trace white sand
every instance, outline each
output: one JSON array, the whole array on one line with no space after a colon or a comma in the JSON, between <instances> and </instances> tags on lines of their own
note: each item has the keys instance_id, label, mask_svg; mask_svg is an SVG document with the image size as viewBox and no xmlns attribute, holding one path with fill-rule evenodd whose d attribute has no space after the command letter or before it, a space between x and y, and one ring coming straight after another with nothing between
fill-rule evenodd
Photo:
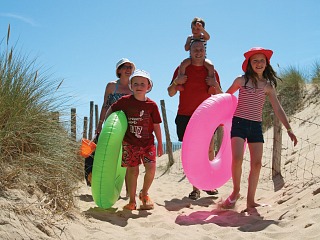
<instances>
[{"instance_id":1,"label":"white sand","mask_svg":"<svg viewBox=\"0 0 320 240\"><path fill-rule=\"evenodd\" d=\"M72 220L61 219L53 221L51 228L40 224L37 225L37 212L32 213L32 220L28 217L18 217L15 213L3 210L2 206L16 203L13 195L10 202L0 197L0 239L94 239L98 240L113 239L244 239L291 239L320 239L320 139L320 106L312 104L297 115L292 120L291 125L299 139L298 146L294 149L283 131L283 155L282 162L283 185L280 178L273 181L270 175L272 133L266 132L266 150L264 156L264 165L256 194L258 201L269 205L264 207L258 207L256 212L241 213L247 203L245 198L247 186L246 182L248 166L244 167L241 192L242 196L234 210L223 210L219 209L219 203L228 196L231 191L232 185L230 181L220 188L218 196L208 196L205 192L201 192L201 198L195 202L187 198L191 187L184 175L180 160L180 150L174 153L175 163L167 174L163 175L168 158L166 154L158 159L158 165L157 174L149 193L155 203L155 209L149 211L141 210L129 211L121 209L128 201L121 199L110 209L101 209L96 206L92 199L90 188L83 183L76 196L75 195L78 211L73 213ZM308 120L319 125L302 123L299 118ZM140 174L138 189L141 188L142 178ZM21 193L17 193L17 198L22 198ZM278 187L276 192L274 186Z\"/></svg>"}]
</instances>

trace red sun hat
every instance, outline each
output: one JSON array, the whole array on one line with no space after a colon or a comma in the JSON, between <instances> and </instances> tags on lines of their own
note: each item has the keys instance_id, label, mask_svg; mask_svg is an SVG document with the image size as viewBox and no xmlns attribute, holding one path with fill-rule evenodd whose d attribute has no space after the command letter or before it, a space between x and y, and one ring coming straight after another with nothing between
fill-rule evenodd
<instances>
[{"instance_id":1,"label":"red sun hat","mask_svg":"<svg viewBox=\"0 0 320 240\"><path fill-rule=\"evenodd\" d=\"M270 60L273 53L273 51L268 49L265 49L261 47L254 47L245 53L244 54L245 59L242 65L242 69L245 73L246 72L248 63L251 56L255 55L256 54L263 54L265 55L268 62L270 65Z\"/></svg>"}]
</instances>

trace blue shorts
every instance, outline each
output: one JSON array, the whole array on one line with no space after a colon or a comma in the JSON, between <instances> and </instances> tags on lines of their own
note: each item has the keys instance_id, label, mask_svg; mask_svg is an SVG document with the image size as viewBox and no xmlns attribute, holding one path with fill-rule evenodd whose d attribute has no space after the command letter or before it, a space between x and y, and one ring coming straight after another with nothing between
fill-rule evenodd
<instances>
[{"instance_id":1,"label":"blue shorts","mask_svg":"<svg viewBox=\"0 0 320 240\"><path fill-rule=\"evenodd\" d=\"M233 117L232 122L231 134L231 138L235 137L239 137L244 139L245 140L249 143L261 142L264 143L264 141L262 129L262 124L261 122L253 121L237 117Z\"/></svg>"}]
</instances>

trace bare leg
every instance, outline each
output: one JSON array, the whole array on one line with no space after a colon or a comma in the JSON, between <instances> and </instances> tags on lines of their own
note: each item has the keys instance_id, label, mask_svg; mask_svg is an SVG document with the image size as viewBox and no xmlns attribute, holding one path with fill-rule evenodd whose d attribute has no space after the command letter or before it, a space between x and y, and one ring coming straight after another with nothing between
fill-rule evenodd
<instances>
[{"instance_id":1,"label":"bare leg","mask_svg":"<svg viewBox=\"0 0 320 240\"><path fill-rule=\"evenodd\" d=\"M178 75L180 76L181 75L185 75L185 73L187 66L189 66L191 63L191 58L186 58L188 59L182 60L184 61L180 64L179 71ZM178 91L182 91L184 90L184 86L180 84L176 86L176 90Z\"/></svg>"},{"instance_id":2,"label":"bare leg","mask_svg":"<svg viewBox=\"0 0 320 240\"><path fill-rule=\"evenodd\" d=\"M125 182L126 194L126 198L130 197L129 196L129 192L128 188L129 190L128 185L128 172L127 170L125 177Z\"/></svg>"},{"instance_id":3,"label":"bare leg","mask_svg":"<svg viewBox=\"0 0 320 240\"><path fill-rule=\"evenodd\" d=\"M206 59L205 58L204 65L207 68L208 72L208 76L211 77L215 77L214 71L215 73L214 67L210 60ZM209 95L210 94L213 94L213 96L216 92L214 87L212 86L210 86L208 90Z\"/></svg>"},{"instance_id":4,"label":"bare leg","mask_svg":"<svg viewBox=\"0 0 320 240\"><path fill-rule=\"evenodd\" d=\"M249 143L248 146L249 146L250 154L250 170L248 182L247 203L247 208L253 208L261 205L260 204L256 203L254 199L259 179L260 172L262 164L263 143Z\"/></svg>"},{"instance_id":5,"label":"bare leg","mask_svg":"<svg viewBox=\"0 0 320 240\"><path fill-rule=\"evenodd\" d=\"M139 194L139 198L142 203L142 205L140 205L140 209L146 210L150 210L154 208L154 204L150 197L149 198L148 192L154 179L155 174L156 166L155 162L151 163L146 163L144 164L146 172L144 178L143 188L142 189Z\"/></svg>"},{"instance_id":6,"label":"bare leg","mask_svg":"<svg viewBox=\"0 0 320 240\"><path fill-rule=\"evenodd\" d=\"M184 59L181 63L179 69L179 75L185 75L186 68L191 64L191 58L186 58L188 59Z\"/></svg>"},{"instance_id":7,"label":"bare leg","mask_svg":"<svg viewBox=\"0 0 320 240\"><path fill-rule=\"evenodd\" d=\"M154 163L146 163L144 164L146 172L146 174L145 172L143 187L141 192L142 194L142 196L144 196L148 195L148 192L154 179L156 168L156 164Z\"/></svg>"},{"instance_id":8,"label":"bare leg","mask_svg":"<svg viewBox=\"0 0 320 240\"><path fill-rule=\"evenodd\" d=\"M209 160L212 161L214 159L215 155L215 145L214 136L215 136L213 133L213 135L210 142L209 151Z\"/></svg>"},{"instance_id":9,"label":"bare leg","mask_svg":"<svg viewBox=\"0 0 320 240\"><path fill-rule=\"evenodd\" d=\"M214 66L209 59L205 59L204 64L205 68L206 67L208 71L208 76L210 77L214 77Z\"/></svg>"},{"instance_id":10,"label":"bare leg","mask_svg":"<svg viewBox=\"0 0 320 240\"><path fill-rule=\"evenodd\" d=\"M234 137L231 139L232 153L232 175L233 187L233 191L230 196L230 199L233 200L237 198L238 198L240 191L240 184L241 180L242 168L244 149L244 139L238 137Z\"/></svg>"},{"instance_id":11,"label":"bare leg","mask_svg":"<svg viewBox=\"0 0 320 240\"><path fill-rule=\"evenodd\" d=\"M137 184L137 180L139 173L139 166L135 166L137 167L128 167L127 170L127 179L129 195L129 203L136 203L136 198L135 200L136 194Z\"/></svg>"}]
</instances>

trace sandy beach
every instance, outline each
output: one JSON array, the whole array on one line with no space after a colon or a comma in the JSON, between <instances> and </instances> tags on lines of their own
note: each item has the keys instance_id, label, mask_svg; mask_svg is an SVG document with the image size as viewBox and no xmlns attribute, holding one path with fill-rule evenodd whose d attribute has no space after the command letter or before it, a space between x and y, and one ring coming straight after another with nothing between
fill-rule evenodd
<instances>
[{"instance_id":1,"label":"sandy beach","mask_svg":"<svg viewBox=\"0 0 320 240\"><path fill-rule=\"evenodd\" d=\"M155 204L155 208L151 210L122 210L127 201L121 197L125 196L124 188L119 199L111 209L102 209L96 206L91 196L91 188L86 186L85 182L81 183L78 191L75 195L76 203L76 211L68 213L68 217L53 218L50 226L42 224L42 220L37 213L45 211L38 202L37 208L27 209L19 213L10 211L10 205L17 204L21 199L25 200L26 196L22 192L11 190L10 197L0 198L1 211L0 216L0 239L94 239L98 240L113 239L236 239L320 239L320 139L320 106L314 102L310 101L307 107L291 118L291 125L298 137L299 144L294 148L285 131L283 131L282 164L282 178L271 179L272 142L272 129L265 133L265 147L263 161L263 166L256 195L258 202L265 203L265 207L257 207L256 211L242 212L246 207L246 195L249 164L247 153L244 163L242 182L241 196L234 210L222 210L219 204L229 195L232 189L231 180L218 189L220 193L212 197L201 191L201 199L194 201L187 197L192 189L184 174L181 162L181 150L174 152L175 164L166 172L168 156L164 155L157 159L157 171L155 179L149 193ZM143 168L141 168L138 184L138 190L142 185ZM30 205L37 200L28 198Z\"/></svg>"}]
</instances>

